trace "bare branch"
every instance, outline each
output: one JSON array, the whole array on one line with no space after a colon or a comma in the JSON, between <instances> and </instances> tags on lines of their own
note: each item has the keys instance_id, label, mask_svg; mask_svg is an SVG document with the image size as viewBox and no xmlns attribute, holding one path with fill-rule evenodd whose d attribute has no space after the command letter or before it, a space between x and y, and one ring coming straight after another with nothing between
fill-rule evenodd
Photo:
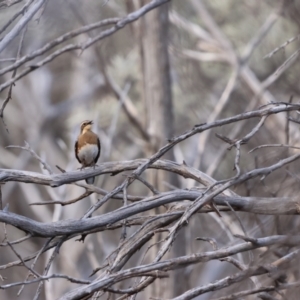
<instances>
[{"instance_id":1,"label":"bare branch","mask_svg":"<svg viewBox=\"0 0 300 300\"><path fill-rule=\"evenodd\" d=\"M80 50L82 51L88 48L97 42L113 34L121 29L128 24L133 22L151 10L162 4L169 2L171 0L153 0L138 10L128 15L124 18L118 21L114 26L109 29L103 31L97 36L93 38L89 38L85 43L81 44L70 44L59 49L55 51L42 60L30 66L23 71L19 73L16 77L12 79L7 81L0 86L0 92L10 85L14 83L21 78L44 65L52 61L59 56L67 52L75 50ZM26 57L21 58L19 62L18 61L14 63L14 66L10 66L4 69L0 70L0 75L2 75L10 70L24 63L30 59L39 55L46 52L50 48L52 48L66 38L66 36L63 36L55 41L51 42L39 50L35 51L35 54L32 53ZM91 30L91 26L88 26L88 28L80 29L84 31ZM40 0L43 4L46 0ZM69 38L69 34L66 34L68 39ZM80 34L77 31L76 35ZM75 33L69 33L72 35ZM101 27L103 24L101 22Z\"/></svg>"},{"instance_id":2,"label":"bare branch","mask_svg":"<svg viewBox=\"0 0 300 300\"><path fill-rule=\"evenodd\" d=\"M222 279L217 281L218 282L208 284L208 285L197 288L192 289L190 290L178 297L174 298L174 300L187 300L192 299L197 296L210 291L218 290L225 287L229 286L237 282L239 282L249 277L263 274L268 273L270 269L270 265L266 265L262 266L260 266L250 267L243 271L230 276L228 276ZM295 257L299 252L299 250L292 252L292 254L287 254L286 259L291 260L295 258ZM280 265L279 260L274 262L271 265L276 265L276 266Z\"/></svg>"},{"instance_id":3,"label":"bare branch","mask_svg":"<svg viewBox=\"0 0 300 300\"><path fill-rule=\"evenodd\" d=\"M47 162L46 162L39 156L36 153L25 140L25 145L24 147L20 146L10 145L5 148L16 148L21 149L27 151L41 163L45 170L46 170L50 173L48 174L53 174L53 172L51 168Z\"/></svg>"},{"instance_id":4,"label":"bare branch","mask_svg":"<svg viewBox=\"0 0 300 300\"><path fill-rule=\"evenodd\" d=\"M96 280L92 284L72 290L61 297L60 300L67 300L78 299L89 296L94 292L107 287L115 283L130 277L146 275L145 273L155 270L166 271L176 269L190 264L194 264L214 259L219 259L223 257L230 256L238 252L251 250L259 247L268 246L275 243L291 243L292 245L296 245L300 243L300 238L296 239L283 236L273 236L271 237L258 239L258 244L254 245L248 242L214 251L200 253L196 253L191 256L185 256L141 266L136 267L115 273L107 276L102 279ZM223 279L227 284L236 280L237 282L250 276L267 273L269 269L261 267L251 267L245 271L236 274L236 277L228 278ZM290 260L294 258L298 254L299 250L297 250L286 256ZM197 295L202 293L201 287L198 291L196 288ZM213 289L206 287L204 289L208 291ZM215 285L220 287L220 282ZM184 299L192 299L190 298L181 298ZM193 293L189 291L188 294Z\"/></svg>"},{"instance_id":5,"label":"bare branch","mask_svg":"<svg viewBox=\"0 0 300 300\"><path fill-rule=\"evenodd\" d=\"M299 40L299 35L296 36L289 39L284 43L266 55L265 54L264 59L269 58L271 57L279 51L283 49L291 43L297 40Z\"/></svg>"},{"instance_id":6,"label":"bare branch","mask_svg":"<svg viewBox=\"0 0 300 300\"><path fill-rule=\"evenodd\" d=\"M0 42L0 54L7 46L21 31L43 5L44 4L46 0L37 0L33 5L29 7L29 9L25 12L23 16L11 30L8 34L6 34Z\"/></svg>"}]
</instances>

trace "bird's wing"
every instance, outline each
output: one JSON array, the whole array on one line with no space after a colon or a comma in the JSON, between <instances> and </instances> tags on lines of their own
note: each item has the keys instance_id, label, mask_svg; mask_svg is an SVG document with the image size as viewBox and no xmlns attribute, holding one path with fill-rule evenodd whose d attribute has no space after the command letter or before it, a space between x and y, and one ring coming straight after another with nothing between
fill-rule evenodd
<instances>
[{"instance_id":1,"label":"bird's wing","mask_svg":"<svg viewBox=\"0 0 300 300\"><path fill-rule=\"evenodd\" d=\"M97 156L96 156L94 161L95 163L96 164L100 156L101 150L101 146L99 138L97 136L97 141L98 151Z\"/></svg>"},{"instance_id":2,"label":"bird's wing","mask_svg":"<svg viewBox=\"0 0 300 300\"><path fill-rule=\"evenodd\" d=\"M80 164L81 162L81 161L78 155L78 141L75 142L75 148L74 146L75 150L75 155L77 159L79 162Z\"/></svg>"}]
</instances>

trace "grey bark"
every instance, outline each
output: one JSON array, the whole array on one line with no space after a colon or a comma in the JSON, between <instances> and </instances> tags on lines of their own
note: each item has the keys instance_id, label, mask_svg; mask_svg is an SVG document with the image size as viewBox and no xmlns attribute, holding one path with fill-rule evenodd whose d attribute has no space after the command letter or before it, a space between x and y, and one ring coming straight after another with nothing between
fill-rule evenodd
<instances>
[{"instance_id":1,"label":"grey bark","mask_svg":"<svg viewBox=\"0 0 300 300\"><path fill-rule=\"evenodd\" d=\"M170 72L170 60L168 51L169 39L169 22L168 18L169 6L170 5L166 4L161 6L144 17L142 21L142 34L141 49L142 63L144 78L144 98L146 106L146 125L150 138L147 151L150 155L168 142L166 141L173 136L173 127L174 117L173 110L172 87ZM156 281L149 296L160 297L173 297L182 293L186 288L181 276L180 272L176 271L171 279L172 283L171 288L167 288L163 286L166 282L162 280ZM174 186L179 186L178 178L173 174L163 172L151 173L150 181L155 187L161 191L165 191L166 187L164 183L167 182ZM186 241L183 231L177 237L173 250L173 255L178 256L185 255L185 247ZM173 149L166 154L164 158L175 161ZM157 243L163 237L158 233L155 237ZM153 247L153 260L158 248ZM178 279L182 284L178 285ZM142 0L143 6L146 1ZM167 287L171 284L168 282ZM158 208L160 210L165 208Z\"/></svg>"}]
</instances>

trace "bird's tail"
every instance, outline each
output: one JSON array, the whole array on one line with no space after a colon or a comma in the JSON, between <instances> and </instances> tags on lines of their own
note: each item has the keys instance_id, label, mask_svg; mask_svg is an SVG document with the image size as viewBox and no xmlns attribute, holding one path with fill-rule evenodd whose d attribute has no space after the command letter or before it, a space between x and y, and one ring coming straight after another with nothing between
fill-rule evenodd
<instances>
[{"instance_id":1,"label":"bird's tail","mask_svg":"<svg viewBox=\"0 0 300 300\"><path fill-rule=\"evenodd\" d=\"M87 184L94 184L95 178L96 177L90 177L85 180Z\"/></svg>"}]
</instances>

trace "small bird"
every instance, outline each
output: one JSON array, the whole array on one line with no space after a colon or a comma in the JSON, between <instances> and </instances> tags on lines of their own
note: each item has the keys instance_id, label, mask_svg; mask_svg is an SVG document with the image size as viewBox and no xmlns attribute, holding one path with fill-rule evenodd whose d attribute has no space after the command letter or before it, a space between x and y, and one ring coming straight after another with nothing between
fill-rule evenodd
<instances>
[{"instance_id":1,"label":"small bird","mask_svg":"<svg viewBox=\"0 0 300 300\"><path fill-rule=\"evenodd\" d=\"M95 166L99 158L101 150L101 146L100 141L97 135L91 130L93 121L87 120L81 123L80 131L80 135L79 135L75 144L75 155L77 159L82 166L82 168L88 167ZM86 182L89 184L93 184L95 180L95 177L86 178Z\"/></svg>"}]
</instances>

